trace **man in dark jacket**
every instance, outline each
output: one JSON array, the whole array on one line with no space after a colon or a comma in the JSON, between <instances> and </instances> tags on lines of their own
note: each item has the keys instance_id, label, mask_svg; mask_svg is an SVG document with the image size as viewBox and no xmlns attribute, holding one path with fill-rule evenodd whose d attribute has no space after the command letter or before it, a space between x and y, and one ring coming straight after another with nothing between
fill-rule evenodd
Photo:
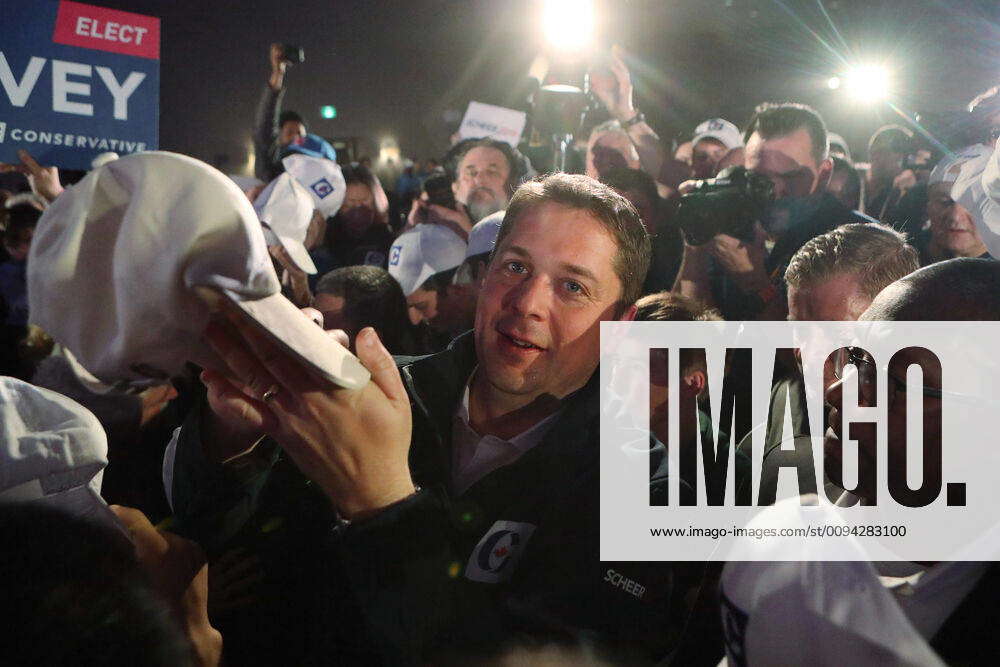
<instances>
[{"instance_id":1,"label":"man in dark jacket","mask_svg":"<svg viewBox=\"0 0 1000 667\"><path fill-rule=\"evenodd\" d=\"M671 615L674 569L658 564L599 562L599 430L598 373L600 320L631 320L649 262L649 239L635 211L619 194L587 177L557 174L521 187L512 199L485 278L474 329L437 355L395 364L372 331L362 330L355 345L374 378L362 390L345 391L319 384L255 332L231 320L232 329L213 327L207 336L230 369L229 377L206 371L210 410L180 431L174 468L173 505L182 526L213 548L254 516L259 492L279 454L274 442L333 504L326 521L317 523L316 549L329 543L330 578L340 578L360 608L353 617L371 640L357 650L387 664L412 663L445 650L488 650L520 636L582 640L627 648L645 657L662 656L677 637L678 618ZM314 619L330 629L339 619Z\"/></svg>"},{"instance_id":2,"label":"man in dark jacket","mask_svg":"<svg viewBox=\"0 0 1000 667\"><path fill-rule=\"evenodd\" d=\"M282 101L285 93L284 80L285 73L290 62L286 59L283 47L279 44L272 44L269 49L271 72L256 112L253 138L255 154L255 176L268 183L285 171L280 162L287 147L294 142L306 140L307 135L306 127L301 116L293 111L282 111Z\"/></svg>"},{"instance_id":3,"label":"man in dark jacket","mask_svg":"<svg viewBox=\"0 0 1000 667\"><path fill-rule=\"evenodd\" d=\"M816 111L804 105L792 103L774 104L759 105L745 132L747 170L772 180L774 200L764 213L753 238L738 238L721 232L701 246L685 245L682 263L674 290L718 308L726 320L784 320L788 314L783 275L791 257L808 240L844 224L875 222L870 218L851 210L825 191L833 166L829 156L827 133L824 122ZM774 244L767 250L768 240Z\"/></svg>"}]
</instances>

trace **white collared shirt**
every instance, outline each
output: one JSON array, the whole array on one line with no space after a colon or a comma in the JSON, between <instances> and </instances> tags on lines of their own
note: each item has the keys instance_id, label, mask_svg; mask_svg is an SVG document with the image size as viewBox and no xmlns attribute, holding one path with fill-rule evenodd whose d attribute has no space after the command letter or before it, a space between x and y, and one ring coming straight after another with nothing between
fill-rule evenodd
<instances>
[{"instance_id":1,"label":"white collared shirt","mask_svg":"<svg viewBox=\"0 0 1000 667\"><path fill-rule=\"evenodd\" d=\"M508 441L492 435L481 436L473 430L469 422L469 392L471 379L466 385L463 398L453 419L452 444L453 448L452 488L456 495L461 495L470 487L491 472L515 461L526 452L538 445L554 422L561 409Z\"/></svg>"}]
</instances>

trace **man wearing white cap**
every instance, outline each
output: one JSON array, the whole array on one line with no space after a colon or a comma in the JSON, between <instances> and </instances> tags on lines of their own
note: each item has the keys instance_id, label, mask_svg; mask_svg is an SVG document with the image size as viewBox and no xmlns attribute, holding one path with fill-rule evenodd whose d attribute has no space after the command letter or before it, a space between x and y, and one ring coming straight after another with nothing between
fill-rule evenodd
<instances>
[{"instance_id":1,"label":"man wearing white cap","mask_svg":"<svg viewBox=\"0 0 1000 667\"><path fill-rule=\"evenodd\" d=\"M422 322L433 323L437 315L438 292L450 282L452 274L465 258L467 244L450 228L438 224L424 223L399 236L390 248L388 266L389 273L399 282L407 301L411 321L414 325Z\"/></svg>"},{"instance_id":2,"label":"man wearing white cap","mask_svg":"<svg viewBox=\"0 0 1000 667\"><path fill-rule=\"evenodd\" d=\"M943 158L931 173L928 181L927 212L928 224L917 237L916 244L920 253L922 267L934 262L959 257L975 257L990 258L989 252L978 231L974 217L968 209L953 198L953 190L961 173L965 182L974 183L980 179L993 152L991 148L982 144L975 144L964 149L954 156Z\"/></svg>"},{"instance_id":3,"label":"man wearing white cap","mask_svg":"<svg viewBox=\"0 0 1000 667\"><path fill-rule=\"evenodd\" d=\"M190 645L182 646L182 654L191 651L200 665L220 664L222 638L209 622L207 612L207 570L203 553L194 543L156 530L139 510L108 506L101 496L102 477L108 462L106 434L97 418L84 407L62 395L13 378L0 376L0 504L6 529L18 514L37 514L37 520L46 522L45 529L65 529L64 537L70 541L84 531L91 543L53 546L49 553L36 553L32 559L50 565L28 588L7 601L11 610L33 608L36 614L51 606L61 607L49 614L58 618L65 608L80 607L64 616L72 624L63 637L48 637L54 641L74 641L93 650L105 649L120 657L141 646L154 652L166 651L170 641L162 628L166 615L172 612ZM117 569L104 572L104 581L86 582L74 568L99 549L108 552L110 559L125 557ZM137 590L121 596L121 588L128 586L129 571L138 561L163 599L136 601ZM5 564L36 547L36 543L17 545L26 531L6 532ZM129 613L142 615L127 621L150 634L144 641L124 629L116 618ZM101 647L94 646L94 629L87 622L103 625ZM68 664L55 658L61 652L39 649L33 657L53 656L53 664ZM36 638L19 636L16 645L5 649L5 656ZM46 586L52 586L48 599L30 599L32 595L43 596ZM37 619L26 623L31 629L40 627ZM30 571L5 573L31 577ZM101 591L90 590L87 583L100 585ZM73 660L86 659L94 655L73 655ZM58 512L48 516L42 508Z\"/></svg>"},{"instance_id":4,"label":"man wearing white cap","mask_svg":"<svg viewBox=\"0 0 1000 667\"><path fill-rule=\"evenodd\" d=\"M283 292L299 307L307 307L312 302L307 277L317 272L305 243L314 214L314 197L287 171L271 182L260 194L254 202L254 208L260 219L269 251L282 269Z\"/></svg>"},{"instance_id":5,"label":"man wearing white cap","mask_svg":"<svg viewBox=\"0 0 1000 667\"><path fill-rule=\"evenodd\" d=\"M474 323L476 306L491 253L506 211L500 211L486 217L475 225L469 235L469 240L464 259L452 277L451 282L438 292L437 313L433 326L447 332L452 338L472 328Z\"/></svg>"},{"instance_id":6,"label":"man wearing white cap","mask_svg":"<svg viewBox=\"0 0 1000 667\"><path fill-rule=\"evenodd\" d=\"M692 177L698 179L710 178L716 175L718 164L728 152L743 145L743 139L740 130L730 121L720 118L712 118L703 122L696 127L692 140Z\"/></svg>"}]
</instances>

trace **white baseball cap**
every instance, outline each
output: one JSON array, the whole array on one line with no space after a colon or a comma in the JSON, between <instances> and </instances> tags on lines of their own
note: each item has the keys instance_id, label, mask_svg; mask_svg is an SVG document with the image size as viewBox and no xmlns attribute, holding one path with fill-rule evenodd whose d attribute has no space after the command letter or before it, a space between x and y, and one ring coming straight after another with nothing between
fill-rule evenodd
<instances>
[{"instance_id":1,"label":"white baseball cap","mask_svg":"<svg viewBox=\"0 0 1000 667\"><path fill-rule=\"evenodd\" d=\"M951 198L970 212L980 236L990 255L994 257L1000 256L1000 200L990 194L1000 192L1000 171L997 164L997 156L993 149L985 145L971 146L963 152L972 156L961 163L951 187Z\"/></svg>"},{"instance_id":2,"label":"white baseball cap","mask_svg":"<svg viewBox=\"0 0 1000 667\"><path fill-rule=\"evenodd\" d=\"M118 522L100 495L103 473L108 461L106 433L97 418L83 406L60 394L10 377L0 377L0 502L38 502L57 507L77 516L116 526Z\"/></svg>"},{"instance_id":3,"label":"white baseball cap","mask_svg":"<svg viewBox=\"0 0 1000 667\"><path fill-rule=\"evenodd\" d=\"M279 244L285 248L298 268L309 274L315 274L317 270L304 244L308 232L314 209L313 197L298 183L292 175L286 172L274 179L260 194L254 202L254 209L264 227L264 235L268 246Z\"/></svg>"},{"instance_id":4,"label":"white baseball cap","mask_svg":"<svg viewBox=\"0 0 1000 667\"><path fill-rule=\"evenodd\" d=\"M286 172L291 174L312 196L314 203L314 208L318 210L327 218L334 216L340 208L346 195L346 185L340 166L332 160L294 153L282 159Z\"/></svg>"},{"instance_id":5,"label":"white baseball cap","mask_svg":"<svg viewBox=\"0 0 1000 667\"><path fill-rule=\"evenodd\" d=\"M964 164L970 161L978 159L988 155L992 152L990 148L982 144L974 144L961 150L956 154L943 157L935 166L928 178L928 185L939 183L955 183Z\"/></svg>"},{"instance_id":6,"label":"white baseball cap","mask_svg":"<svg viewBox=\"0 0 1000 667\"><path fill-rule=\"evenodd\" d=\"M29 319L70 350L82 366L105 384L146 384L178 374L188 361L212 368L225 368L202 338L214 306L224 297L278 344L321 377L343 387L360 387L370 378L367 370L344 348L333 341L304 314L282 295L260 224L248 199L231 180L204 162L164 151L132 154L100 167L60 195L38 222L28 260Z\"/></svg>"},{"instance_id":7,"label":"white baseball cap","mask_svg":"<svg viewBox=\"0 0 1000 667\"><path fill-rule=\"evenodd\" d=\"M427 279L436 274L459 266L465 259L467 244L453 231L442 225L430 223L423 223L400 235L393 243L390 249L388 265L388 271L401 285L404 295L408 296L418 289Z\"/></svg>"},{"instance_id":8,"label":"white baseball cap","mask_svg":"<svg viewBox=\"0 0 1000 667\"><path fill-rule=\"evenodd\" d=\"M469 236L469 240L466 252L466 258L485 253L492 252L501 225L505 215L505 211L499 211L485 217L477 223L470 232Z\"/></svg>"},{"instance_id":9,"label":"white baseball cap","mask_svg":"<svg viewBox=\"0 0 1000 667\"><path fill-rule=\"evenodd\" d=\"M696 145L700 141L707 138L715 139L723 144L729 150L743 145L743 140L742 135L738 127L729 121L721 118L712 118L703 122L696 127L692 141L692 145Z\"/></svg>"}]
</instances>

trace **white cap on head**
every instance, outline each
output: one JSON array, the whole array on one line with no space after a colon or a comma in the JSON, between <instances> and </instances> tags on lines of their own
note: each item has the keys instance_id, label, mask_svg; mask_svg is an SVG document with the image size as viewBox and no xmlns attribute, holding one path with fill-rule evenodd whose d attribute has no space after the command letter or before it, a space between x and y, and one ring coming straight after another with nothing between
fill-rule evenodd
<instances>
[{"instance_id":1,"label":"white cap on head","mask_svg":"<svg viewBox=\"0 0 1000 667\"><path fill-rule=\"evenodd\" d=\"M225 368L202 338L213 309L223 297L276 343L320 377L347 388L365 384L370 375L353 355L337 344L281 294L261 226L249 201L232 181L209 165L186 156L161 151L132 154L97 169L59 196L38 223L28 262L29 319L70 350L85 369L106 384L159 382L180 372L188 361L212 368Z\"/></svg>"},{"instance_id":2,"label":"white cap on head","mask_svg":"<svg viewBox=\"0 0 1000 667\"><path fill-rule=\"evenodd\" d=\"M260 194L254 202L254 208L264 228L265 238L268 246L279 244L285 248L298 268L309 274L315 274L317 270L304 244L309 228L314 208L313 199L307 191L296 181L292 175L286 172L274 179Z\"/></svg>"},{"instance_id":3,"label":"white cap on head","mask_svg":"<svg viewBox=\"0 0 1000 667\"><path fill-rule=\"evenodd\" d=\"M492 252L500 227L505 215L505 211L498 211L482 219L474 226L469 235L469 240L466 252L466 258L485 253Z\"/></svg>"},{"instance_id":4,"label":"white cap on head","mask_svg":"<svg viewBox=\"0 0 1000 667\"><path fill-rule=\"evenodd\" d=\"M992 148L984 145L976 145L963 150L959 155L970 155L958 164L958 172L953 178L951 189L951 198L967 210L973 218L982 241L986 246L990 255L994 257L1000 256L1000 201L989 193L998 191L996 175L998 172L996 163L997 157ZM956 165L952 165L947 171L953 172Z\"/></svg>"},{"instance_id":5,"label":"white cap on head","mask_svg":"<svg viewBox=\"0 0 1000 667\"><path fill-rule=\"evenodd\" d=\"M103 471L108 462L106 433L97 418L83 406L60 394L10 377L0 377L0 502L39 502L60 508L74 515L117 526L117 520L100 495Z\"/></svg>"},{"instance_id":6,"label":"white cap on head","mask_svg":"<svg viewBox=\"0 0 1000 667\"><path fill-rule=\"evenodd\" d=\"M409 296L433 275L459 266L465 260L467 244L453 230L438 224L427 223L421 224L399 236L392 244L389 255L388 271L400 284L405 296Z\"/></svg>"},{"instance_id":7,"label":"white cap on head","mask_svg":"<svg viewBox=\"0 0 1000 667\"><path fill-rule=\"evenodd\" d=\"M698 125L695 130L692 141L693 146L703 139L715 139L724 145L726 149L732 149L743 145L743 140L741 132L736 125L722 118L714 118L705 121Z\"/></svg>"},{"instance_id":8,"label":"white cap on head","mask_svg":"<svg viewBox=\"0 0 1000 667\"><path fill-rule=\"evenodd\" d=\"M957 179L962 168L965 163L981 158L991 152L987 146L980 144L974 144L963 149L953 155L943 157L935 166L928 178L928 185L933 185L937 183L954 183Z\"/></svg>"},{"instance_id":9,"label":"white cap on head","mask_svg":"<svg viewBox=\"0 0 1000 667\"><path fill-rule=\"evenodd\" d=\"M314 208L318 210L327 218L334 216L340 208L346 195L346 186L340 166L332 160L299 154L292 154L282 159L286 172L291 174L312 196L314 203Z\"/></svg>"}]
</instances>

